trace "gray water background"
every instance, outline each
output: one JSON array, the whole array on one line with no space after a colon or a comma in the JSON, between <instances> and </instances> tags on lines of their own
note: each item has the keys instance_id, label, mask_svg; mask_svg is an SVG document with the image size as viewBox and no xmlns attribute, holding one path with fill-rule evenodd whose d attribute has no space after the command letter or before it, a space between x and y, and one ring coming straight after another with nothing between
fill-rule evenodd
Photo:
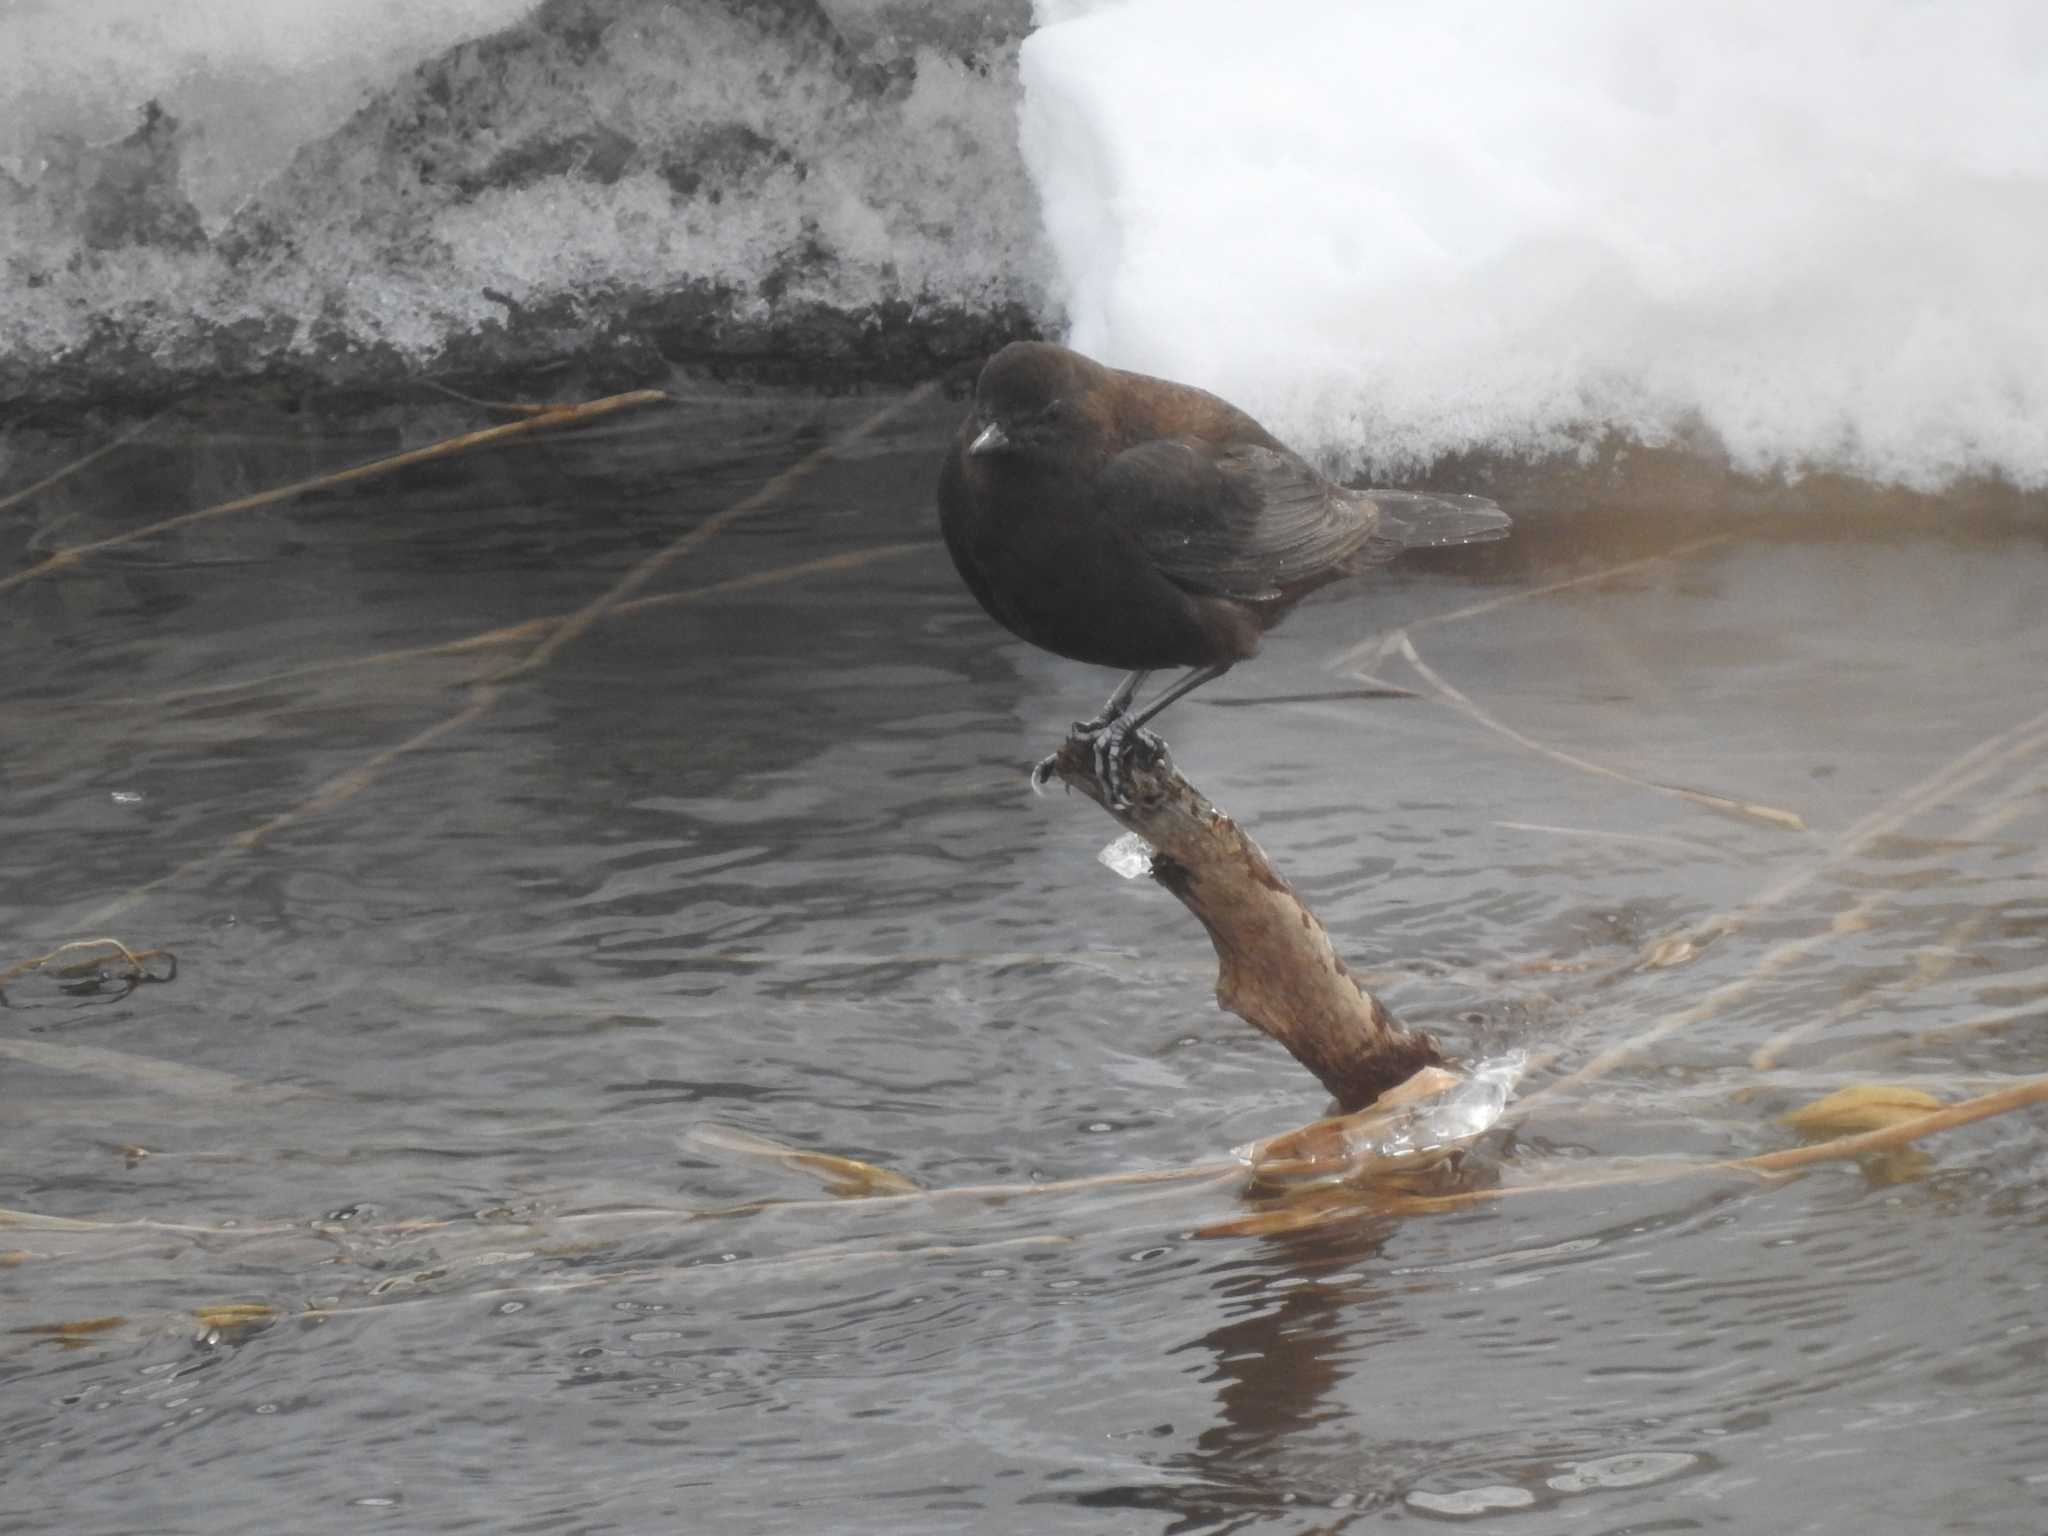
<instances>
[{"instance_id":1,"label":"gray water background","mask_svg":"<svg viewBox=\"0 0 2048 1536\"><path fill-rule=\"evenodd\" d=\"M1193 1236L1245 1209L1227 1188L1093 1189L1025 1198L831 1202L802 1172L689 1140L706 1123L884 1164L927 1186L1034 1182L1196 1163L1320 1113L1320 1090L1283 1052L1213 1005L1208 943L1170 896L1094 863L1115 827L1080 798L1030 796L1023 772L1115 679L1017 644L973 607L935 541L930 488L958 403L929 395L673 561L640 596L740 585L606 619L451 728L518 647L301 671L567 612L892 401L698 390L683 402L111 549L0 596L0 966L100 932L176 952L174 981L19 978L0 1013L0 1206L112 1225L0 1231L0 1531L67 1532L1361 1530L1448 1522L1501 1533L2044 1529L2048 1121L2022 1112L1928 1142L1928 1166L1899 1183L1842 1164L1775 1187L1715 1177L1530 1195L1439 1216L1355 1219L1287 1239ZM2048 732L2048 552L2038 517L1776 515L1648 490L1580 502L1569 474L1491 485L1521 522L1509 545L1418 558L1303 607L1257 660L1164 717L1181 768L1256 835L1394 1010L1472 1056L1520 1045L1552 1058L1527 1091L1694 1009L1598 1082L1550 1097L1471 1160L1475 1183L1637 1155L1738 1156L1794 1143L1776 1116L1847 1081L1892 1080L1955 1099L2048 1068ZM374 411L250 401L179 408L136 441L0 517L1 570L165 516L486 424L482 412L427 397ZM1396 656L1372 670L1418 697L1381 697L1331 660L1403 625L1424 662L1500 723L1584 760L1797 812L1807 832L1730 817L1537 754L1443 702ZM107 441L111 424L11 430L5 493ZM1641 966L1650 946L1746 912L1688 963ZM284 1310L270 1327L207 1329L191 1309L241 1300ZM68 1341L24 1329L118 1318ZM1770 1071L1751 1054L1801 1026ZM712 1221L682 1211L790 1201Z\"/></svg>"}]
</instances>

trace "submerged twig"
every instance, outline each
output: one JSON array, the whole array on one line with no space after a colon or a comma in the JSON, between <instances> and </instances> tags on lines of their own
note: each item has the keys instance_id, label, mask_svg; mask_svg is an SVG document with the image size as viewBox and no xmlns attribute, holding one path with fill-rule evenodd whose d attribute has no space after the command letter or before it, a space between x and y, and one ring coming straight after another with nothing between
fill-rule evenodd
<instances>
[{"instance_id":1,"label":"submerged twig","mask_svg":"<svg viewBox=\"0 0 2048 1536\"><path fill-rule=\"evenodd\" d=\"M1487 729L1543 757L1575 769L1709 809L1790 830L1807 831L1806 822L1796 814L1783 809L1647 779L1539 742L1492 716L1423 661L1408 634L1402 630L1389 639L1392 646L1444 701Z\"/></svg>"},{"instance_id":2,"label":"submerged twig","mask_svg":"<svg viewBox=\"0 0 2048 1536\"><path fill-rule=\"evenodd\" d=\"M694 1128L685 1138L687 1145L724 1155L760 1159L818 1179L830 1193L849 1198L913 1193L919 1188L916 1183L897 1171L858 1159L794 1147L730 1127L706 1125Z\"/></svg>"},{"instance_id":3,"label":"submerged twig","mask_svg":"<svg viewBox=\"0 0 2048 1536\"><path fill-rule=\"evenodd\" d=\"M147 962L153 959L170 960L172 977L176 975L176 957L170 951L159 948L134 950L115 937L98 937L66 942L45 953L15 964L0 972L0 986L47 967L58 975L84 974L87 967L96 969L105 963L104 952L110 950L119 955L128 967L128 976L134 980L149 977ZM63 966L51 966L59 957L87 951L101 953L101 961Z\"/></svg>"},{"instance_id":4,"label":"submerged twig","mask_svg":"<svg viewBox=\"0 0 2048 1536\"><path fill-rule=\"evenodd\" d=\"M1444 612L1419 616L1400 629L1364 640L1331 660L1329 665L1333 670L1352 671L1369 670L1392 652L1404 632L1457 622L1550 595L1606 581L1734 541L1749 530L1749 523L1711 536L1681 544L1663 552L1535 586L1523 587Z\"/></svg>"},{"instance_id":5,"label":"submerged twig","mask_svg":"<svg viewBox=\"0 0 2048 1536\"><path fill-rule=\"evenodd\" d=\"M1705 856L1730 861L1736 857L1723 849L1702 841L1665 835L1620 832L1606 829L1574 827L1512 820L1496 820L1491 824L1505 830L1520 831L1553 836L1671 849L1693 857Z\"/></svg>"},{"instance_id":6,"label":"submerged twig","mask_svg":"<svg viewBox=\"0 0 2048 1536\"><path fill-rule=\"evenodd\" d=\"M687 555L737 521L774 503L841 453L935 392L939 385L929 383L900 396L778 474L744 498L711 517L635 565L601 595L550 626L525 655L506 662L468 684L469 698L456 712L324 782L307 799L235 835L228 842L130 890L90 915L89 922L102 922L159 889L234 854L257 848L278 832L348 800L365 790L392 764L487 716L503 695L503 684L547 666L557 654L671 563ZM472 444L553 423L557 417L544 415L451 441ZM664 397L656 390L593 403L613 409ZM432 449L363 467L364 474L436 454ZM265 495L271 499L333 481L330 477ZM263 498L247 498L188 518L230 510Z\"/></svg>"},{"instance_id":7,"label":"submerged twig","mask_svg":"<svg viewBox=\"0 0 2048 1536\"><path fill-rule=\"evenodd\" d=\"M1687 957L1715 940L1733 934L1852 858L1921 811L2048 746L2048 710L1975 745L1846 830L1818 860L1773 883L1742 906L1695 925L1687 934L1669 936L1652 947L1651 953ZM1825 928L1774 947L1747 972L1715 988L1688 1007L1668 1015L1627 1040L1600 1053L1583 1066L1519 1101L1509 1112L1517 1118L1553 1096L1582 1087L1670 1035L1712 1017L1843 930L1840 917ZM1889 893L1869 893L1856 906L1873 901Z\"/></svg>"},{"instance_id":8,"label":"submerged twig","mask_svg":"<svg viewBox=\"0 0 2048 1536\"><path fill-rule=\"evenodd\" d=\"M1732 1159L1678 1158L1618 1159L1601 1166L1572 1165L1572 1171L1559 1176L1432 1195L1364 1189L1352 1210L1363 1209L1391 1214L1421 1214L1453 1210L1535 1195L1568 1194L1582 1190L1710 1177L1771 1181L1795 1177L1813 1166L1867 1158L1964 1125L2048 1101L2048 1076L2035 1078L1877 1130L1837 1137L1811 1145ZM1325 1222L1347 1213L1341 1207L1322 1216Z\"/></svg>"},{"instance_id":9,"label":"submerged twig","mask_svg":"<svg viewBox=\"0 0 2048 1536\"><path fill-rule=\"evenodd\" d=\"M876 1262L949 1258L1066 1245L1072 1240L1058 1234L1040 1234L975 1243L931 1244L914 1247L832 1245L792 1254L724 1263L696 1261L504 1284L477 1291L435 1292L393 1298L388 1296L356 1305L310 1306L297 1315L316 1320L381 1312L393 1307L412 1306L458 1299L466 1304L502 1296L557 1294L659 1281L674 1282L685 1278L707 1280L722 1276L744 1284L763 1272ZM518 1258L547 1257L539 1254L520 1254Z\"/></svg>"},{"instance_id":10,"label":"submerged twig","mask_svg":"<svg viewBox=\"0 0 2048 1536\"><path fill-rule=\"evenodd\" d=\"M159 694L127 702L161 706L256 689L356 669L470 655L545 638L570 617L558 613L491 629L448 641L314 663L248 678ZM941 548L939 542L926 539L844 552L742 575L687 590L642 597L613 606L604 617L617 618L665 606L684 605L714 597L755 590L811 576L858 569L877 562Z\"/></svg>"},{"instance_id":11,"label":"submerged twig","mask_svg":"<svg viewBox=\"0 0 2048 1536\"><path fill-rule=\"evenodd\" d=\"M622 410L664 401L668 397L660 390L639 390L577 405L553 407L542 414L470 433L172 517L105 538L60 549L37 564L0 579L0 593L40 578L80 564L92 555L204 521L274 505L308 493L377 477L406 467L463 453L549 428L574 425Z\"/></svg>"},{"instance_id":12,"label":"submerged twig","mask_svg":"<svg viewBox=\"0 0 2048 1536\"><path fill-rule=\"evenodd\" d=\"M1892 1040L1876 1041L1852 1048L1829 1059L1823 1064L1825 1069L1844 1070L1852 1063L1869 1063L1904 1054L1936 1044L1958 1041L1976 1035L1983 1035L2024 1023L2039 1023L2048 1017L2048 997L2038 997L2026 1003L1987 1012Z\"/></svg>"},{"instance_id":13,"label":"submerged twig","mask_svg":"<svg viewBox=\"0 0 2048 1536\"><path fill-rule=\"evenodd\" d=\"M294 1313L268 1303L232 1302L182 1313L211 1328L259 1327L285 1316L328 1317L443 1299L555 1293L708 1273L750 1276L769 1270L941 1257L1073 1243L1071 1232L1040 1232L1002 1238L934 1243L915 1231L890 1242L840 1243L781 1255L680 1263L506 1281L480 1289L440 1288L451 1279L555 1259L588 1257L603 1251L605 1239L551 1240L547 1227L708 1221L849 1206L890 1209L964 1199L1000 1206L1022 1197L1130 1186L1178 1184L1183 1194L1224 1185L1245 1188L1257 1172L1233 1161L1038 1183L912 1189L871 1186L849 1200L758 1202L722 1210L632 1206L534 1217L500 1214L385 1222L354 1230L325 1223L271 1222L230 1227L153 1219L91 1220L0 1209L0 1231L45 1232L54 1237L127 1234L185 1238L209 1246L283 1238L436 1237L434 1263L387 1275L361 1301L321 1301ZM2048 1100L2048 1077L2043 1075L1862 1133L1736 1159L1625 1159L1513 1184L1428 1193L1426 1160L1366 1156L1360 1180L1346 1182L1341 1171L1257 1203L1247 1213L1192 1228L1197 1237L1262 1237L1376 1216L1409 1216L1457 1210L1519 1197L1707 1177L1775 1182L1827 1163L1873 1159L1924 1138ZM815 1158L798 1169L836 1182L842 1161L735 1133L721 1133L749 1155ZM61 1341L104 1333L135 1319L109 1317L16 1328L18 1334ZM488 1245L478 1251L444 1246L458 1228L476 1233ZM52 1256L25 1249L7 1249L0 1263L37 1263ZM1285 1147L1323 1128L1311 1126L1261 1145Z\"/></svg>"},{"instance_id":14,"label":"submerged twig","mask_svg":"<svg viewBox=\"0 0 2048 1536\"><path fill-rule=\"evenodd\" d=\"M662 549L635 564L608 589L554 627L527 656L491 675L490 681L503 681L546 666L558 652L579 638L607 612L620 605L674 561L684 557L738 521L774 503L836 457L939 390L938 382L928 382L895 399L841 435L767 480L751 494L709 518Z\"/></svg>"},{"instance_id":15,"label":"submerged twig","mask_svg":"<svg viewBox=\"0 0 2048 1536\"><path fill-rule=\"evenodd\" d=\"M1817 861L1772 884L1741 907L1694 926L1691 936L1698 945L1735 933L1889 835L1917 815L1950 796L1970 788L2048 746L2048 711L2044 711L1973 746L1843 831Z\"/></svg>"},{"instance_id":16,"label":"submerged twig","mask_svg":"<svg viewBox=\"0 0 2048 1536\"><path fill-rule=\"evenodd\" d=\"M0 512L4 512L37 496L143 435L168 413L167 409L153 414L97 448L28 486L0 498Z\"/></svg>"},{"instance_id":17,"label":"submerged twig","mask_svg":"<svg viewBox=\"0 0 2048 1536\"><path fill-rule=\"evenodd\" d=\"M1968 912L1945 931L1937 947L1916 953L1911 972L1895 988L1909 995L1941 979L1952 969L1963 947L1991 918L1990 912L1981 909ZM1877 988L1844 999L1824 1015L1781 1030L1752 1053L1751 1065L1760 1071L1774 1068L1792 1046L1824 1032L1869 1007ZM2036 774L2030 783L2016 787L2000 801L1980 813L1962 832L1963 841L1980 841L2000 831L2020 814L2023 797L2039 792L2048 782L2048 776ZM1847 932L1867 925L1879 910L1896 897L1896 887L1868 892L1830 926L1832 932ZM2035 875L2048 868L2048 861L2036 861Z\"/></svg>"},{"instance_id":18,"label":"submerged twig","mask_svg":"<svg viewBox=\"0 0 2048 1536\"><path fill-rule=\"evenodd\" d=\"M499 412L519 417L538 416L560 407L545 403L486 399L470 395L435 379L422 379L418 381L422 386L459 402L485 410Z\"/></svg>"},{"instance_id":19,"label":"submerged twig","mask_svg":"<svg viewBox=\"0 0 2048 1536\"><path fill-rule=\"evenodd\" d=\"M120 1082L139 1092L153 1095L172 1094L200 1100L233 1100L240 1103L276 1102L308 1096L311 1090L261 1082L208 1068L81 1043L0 1035L0 1058L44 1069L80 1073Z\"/></svg>"}]
</instances>

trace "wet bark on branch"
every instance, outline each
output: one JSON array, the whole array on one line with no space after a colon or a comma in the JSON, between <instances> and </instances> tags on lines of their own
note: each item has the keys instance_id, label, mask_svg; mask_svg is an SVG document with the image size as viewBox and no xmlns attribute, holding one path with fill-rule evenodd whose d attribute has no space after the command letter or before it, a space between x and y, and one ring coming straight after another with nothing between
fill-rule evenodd
<instances>
[{"instance_id":1,"label":"wet bark on branch","mask_svg":"<svg viewBox=\"0 0 2048 1536\"><path fill-rule=\"evenodd\" d=\"M1169 765L1151 762L1142 748L1133 752L1125 776L1130 805L1115 809L1095 773L1088 745L1069 741L1056 758L1058 776L1152 846L1152 877L1202 920L1218 956L1217 1002L1278 1041L1325 1086L1345 1112L1361 1108L1423 1068L1444 1063L1433 1036L1405 1028L1350 975L1323 928L1253 840Z\"/></svg>"}]
</instances>

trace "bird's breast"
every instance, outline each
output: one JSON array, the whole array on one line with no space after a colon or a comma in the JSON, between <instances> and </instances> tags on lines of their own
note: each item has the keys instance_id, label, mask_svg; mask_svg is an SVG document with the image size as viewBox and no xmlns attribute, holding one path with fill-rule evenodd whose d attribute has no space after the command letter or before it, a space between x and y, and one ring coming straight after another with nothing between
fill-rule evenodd
<instances>
[{"instance_id":1,"label":"bird's breast","mask_svg":"<svg viewBox=\"0 0 2048 1536\"><path fill-rule=\"evenodd\" d=\"M1167 579L1131 538L1099 510L1086 488L1053 482L1020 484L974 474L970 463L943 504L946 540L970 589L992 617L1033 645L1076 660L1127 669L1201 665L1240 658L1256 648L1258 625L1234 603L1191 595Z\"/></svg>"}]
</instances>

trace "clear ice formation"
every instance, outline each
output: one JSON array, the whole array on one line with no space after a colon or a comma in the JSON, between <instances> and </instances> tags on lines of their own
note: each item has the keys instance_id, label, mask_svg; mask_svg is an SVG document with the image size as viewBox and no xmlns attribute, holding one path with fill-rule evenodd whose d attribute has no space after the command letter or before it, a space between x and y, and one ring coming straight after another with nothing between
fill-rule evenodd
<instances>
[{"instance_id":1,"label":"clear ice formation","mask_svg":"<svg viewBox=\"0 0 2048 1536\"><path fill-rule=\"evenodd\" d=\"M1396 1158L1461 1145L1477 1137L1501 1118L1512 1090L1527 1067L1527 1052L1516 1050L1484 1061L1471 1068L1465 1079L1436 1098L1413 1105L1395 1115L1374 1137L1357 1147L1360 1153Z\"/></svg>"},{"instance_id":2,"label":"clear ice formation","mask_svg":"<svg viewBox=\"0 0 2048 1536\"><path fill-rule=\"evenodd\" d=\"M1301 1132L1235 1147L1234 1156L1246 1165L1263 1171L1273 1169L1275 1157L1296 1176L1304 1172L1317 1182L1341 1180L1362 1169L1372 1169L1463 1148L1500 1121L1515 1085L1527 1069L1527 1052L1513 1050L1477 1063L1436 1095L1387 1109L1372 1107L1322 1122Z\"/></svg>"},{"instance_id":3,"label":"clear ice formation","mask_svg":"<svg viewBox=\"0 0 2048 1536\"><path fill-rule=\"evenodd\" d=\"M1153 849L1148 841L1135 832L1127 832L1108 844L1098 852L1097 861L1127 881L1151 874Z\"/></svg>"}]
</instances>

